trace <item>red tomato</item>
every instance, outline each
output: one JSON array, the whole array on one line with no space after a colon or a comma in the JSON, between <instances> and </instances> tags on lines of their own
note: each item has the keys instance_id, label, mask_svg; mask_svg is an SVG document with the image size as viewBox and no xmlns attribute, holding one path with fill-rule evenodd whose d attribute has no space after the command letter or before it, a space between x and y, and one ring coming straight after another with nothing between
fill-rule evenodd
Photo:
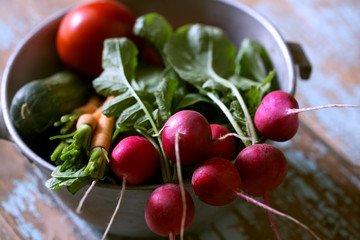
<instances>
[{"instance_id":1,"label":"red tomato","mask_svg":"<svg viewBox=\"0 0 360 240\"><path fill-rule=\"evenodd\" d=\"M63 18L59 27L56 39L56 46L61 60L70 68L80 73L93 77L98 76L102 71L101 62L103 45L104 39L115 37L126 37L133 38L132 29L137 17L125 6L118 2L107 0L98 0L81 5L68 12Z\"/></svg>"}]
</instances>

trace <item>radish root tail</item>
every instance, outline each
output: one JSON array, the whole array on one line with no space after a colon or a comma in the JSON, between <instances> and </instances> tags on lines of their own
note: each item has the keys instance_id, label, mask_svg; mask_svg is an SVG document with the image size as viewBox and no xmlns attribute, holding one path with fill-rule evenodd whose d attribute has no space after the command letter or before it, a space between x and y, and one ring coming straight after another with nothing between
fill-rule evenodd
<instances>
[{"instance_id":1,"label":"radish root tail","mask_svg":"<svg viewBox=\"0 0 360 240\"><path fill-rule=\"evenodd\" d=\"M182 176L180 159L179 142L179 137L180 133L178 131L175 136L175 148L176 160L177 174L178 176L181 193L182 200L183 204L183 209L181 223L180 239L183 240L184 238L184 230L185 226L186 214L187 208L185 191L184 184Z\"/></svg>"},{"instance_id":2,"label":"radish root tail","mask_svg":"<svg viewBox=\"0 0 360 240\"><path fill-rule=\"evenodd\" d=\"M105 240L106 237L116 216L121 204L125 190L126 184L126 175L123 179L122 183L122 187L119 198L117 205L111 218L101 240Z\"/></svg>"},{"instance_id":3,"label":"radish root tail","mask_svg":"<svg viewBox=\"0 0 360 240\"><path fill-rule=\"evenodd\" d=\"M294 114L303 112L310 111L318 110L328 108L359 108L360 106L360 105L356 105L340 104L328 104L330 105L326 105L314 107L305 108L293 109L289 109L286 111L288 115L289 114Z\"/></svg>"},{"instance_id":4,"label":"radish root tail","mask_svg":"<svg viewBox=\"0 0 360 240\"><path fill-rule=\"evenodd\" d=\"M272 208L254 199L240 192L238 192L234 191L234 193L243 198L249 202L250 202L275 214L286 218L291 221L292 221L300 226L309 232L315 239L320 240L322 239L314 233L310 228L296 219L275 209Z\"/></svg>"},{"instance_id":5,"label":"radish root tail","mask_svg":"<svg viewBox=\"0 0 360 240\"><path fill-rule=\"evenodd\" d=\"M89 187L81 199L77 208L76 209L76 213L79 214L81 213L81 209L85 201L89 194L92 190L95 185L98 181L100 179L94 179Z\"/></svg>"},{"instance_id":6,"label":"radish root tail","mask_svg":"<svg viewBox=\"0 0 360 240\"><path fill-rule=\"evenodd\" d=\"M278 240L282 240L281 239L280 235L278 231L272 215L270 211L268 210L267 210L269 218L270 221L274 232L275 232L275 234ZM265 204L265 205L269 207L269 202L267 193L265 193L263 197Z\"/></svg>"},{"instance_id":7,"label":"radish root tail","mask_svg":"<svg viewBox=\"0 0 360 240\"><path fill-rule=\"evenodd\" d=\"M169 240L176 240L176 237L171 231L169 235Z\"/></svg>"}]
</instances>

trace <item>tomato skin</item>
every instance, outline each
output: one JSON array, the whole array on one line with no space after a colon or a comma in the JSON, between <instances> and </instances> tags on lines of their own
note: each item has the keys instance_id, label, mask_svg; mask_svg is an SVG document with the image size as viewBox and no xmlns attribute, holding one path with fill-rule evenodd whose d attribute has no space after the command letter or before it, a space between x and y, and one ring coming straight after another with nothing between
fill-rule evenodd
<instances>
[{"instance_id":1,"label":"tomato skin","mask_svg":"<svg viewBox=\"0 0 360 240\"><path fill-rule=\"evenodd\" d=\"M58 30L56 38L56 45L59 56L66 66L82 74L92 77L98 76L102 71L101 61L102 55L103 43L105 39L115 37L127 37L131 39L135 39L132 30L134 24L137 16L129 10L126 6L118 2L107 0L98 0L92 2L86 3L78 6L71 10L63 17Z\"/></svg>"}]
</instances>

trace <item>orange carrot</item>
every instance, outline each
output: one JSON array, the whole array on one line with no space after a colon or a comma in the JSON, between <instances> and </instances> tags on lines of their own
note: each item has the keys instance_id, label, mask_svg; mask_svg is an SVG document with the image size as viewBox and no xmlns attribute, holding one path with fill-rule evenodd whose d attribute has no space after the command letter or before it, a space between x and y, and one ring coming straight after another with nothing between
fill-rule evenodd
<instances>
[{"instance_id":1,"label":"orange carrot","mask_svg":"<svg viewBox=\"0 0 360 240\"><path fill-rule=\"evenodd\" d=\"M113 117L108 117L102 113L100 107L100 112L98 111L95 112L97 118L98 116L97 127L94 133L92 141L91 148L89 149L92 149L96 147L100 147L104 148L107 152L109 151L112 137L112 135L114 128L115 118ZM106 100L103 104L103 106L113 99L115 97L111 96L106 99Z\"/></svg>"},{"instance_id":2,"label":"orange carrot","mask_svg":"<svg viewBox=\"0 0 360 240\"><path fill-rule=\"evenodd\" d=\"M79 118L76 125L76 129L79 129L81 126L82 125L86 124L90 126L92 129L93 131L96 128L97 124L97 120L94 116L94 114L86 113L87 114L82 114Z\"/></svg>"},{"instance_id":3,"label":"orange carrot","mask_svg":"<svg viewBox=\"0 0 360 240\"><path fill-rule=\"evenodd\" d=\"M86 104L80 107L75 109L74 111L84 113L91 113L95 112L100 105L101 104L100 99L97 95L95 95L91 97L90 98Z\"/></svg>"},{"instance_id":4,"label":"orange carrot","mask_svg":"<svg viewBox=\"0 0 360 240\"><path fill-rule=\"evenodd\" d=\"M94 178L93 182L90 186L86 193L81 200L76 210L76 212L80 213L83 204L89 193L99 179L103 178L104 174L105 174L106 166L109 161L108 154L110 148L115 122L115 117L108 117L101 112L101 108L93 114L99 114L99 119L93 135L90 150L91 150L89 162L84 170L84 173ZM103 105L107 104L113 97L108 97Z\"/></svg>"},{"instance_id":5,"label":"orange carrot","mask_svg":"<svg viewBox=\"0 0 360 240\"><path fill-rule=\"evenodd\" d=\"M99 121L92 140L91 149L95 148L96 147L101 147L105 149L107 151L109 151L114 127L115 120L113 116L109 118L105 115L103 113L100 117Z\"/></svg>"},{"instance_id":6,"label":"orange carrot","mask_svg":"<svg viewBox=\"0 0 360 240\"><path fill-rule=\"evenodd\" d=\"M62 129L61 127L60 132L62 134L68 133L73 127L78 120L79 117L84 114L93 113L98 108L100 104L100 100L99 96L95 95L91 97L90 97L87 103L84 105L75 109L70 113L62 116L58 122L57 120L54 124L55 127L58 127L62 125Z\"/></svg>"},{"instance_id":7,"label":"orange carrot","mask_svg":"<svg viewBox=\"0 0 360 240\"><path fill-rule=\"evenodd\" d=\"M51 160L57 164L61 164L60 171L63 171L73 166L81 161L81 159L89 157L90 153L90 149L92 138L97 127L99 120L102 115L101 108L97 106L96 110L92 109L93 113L85 113L80 115L77 120L76 126L76 130L69 134L65 134L52 137L51 139L62 139L62 140L51 156Z\"/></svg>"},{"instance_id":8,"label":"orange carrot","mask_svg":"<svg viewBox=\"0 0 360 240\"><path fill-rule=\"evenodd\" d=\"M100 119L106 117L106 116L102 114L102 106L108 103L114 97L108 97L105 101L101 106L95 105L94 104L90 105L90 102L89 100L89 105L85 105L82 109L84 110L82 111L90 111L82 114L79 118L76 125L77 130L81 124L87 124L91 126L94 131L99 124L101 128L104 124L105 126L111 124L113 125L113 122L107 123L107 119L101 121L104 123L99 123ZM96 100L95 100L90 101L95 104ZM102 133L100 132L98 131L98 133ZM107 130L111 130L112 132L112 129ZM96 131L95 134L96 136Z\"/></svg>"},{"instance_id":9,"label":"orange carrot","mask_svg":"<svg viewBox=\"0 0 360 240\"><path fill-rule=\"evenodd\" d=\"M89 174L94 178L102 178L104 174L106 165L109 161L108 156L108 152L110 148L115 122L115 117L108 117L100 111L99 117L92 139L90 149L90 157L89 162L87 166L84 171L85 173ZM108 97L103 105L107 104L114 97ZM96 111L95 114L99 114L99 111Z\"/></svg>"}]
</instances>

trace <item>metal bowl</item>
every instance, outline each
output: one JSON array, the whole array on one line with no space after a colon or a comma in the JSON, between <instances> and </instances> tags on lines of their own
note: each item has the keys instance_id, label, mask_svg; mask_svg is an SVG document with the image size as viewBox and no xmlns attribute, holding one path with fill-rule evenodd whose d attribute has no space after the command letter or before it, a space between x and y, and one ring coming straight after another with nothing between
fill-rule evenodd
<instances>
[{"instance_id":1,"label":"metal bowl","mask_svg":"<svg viewBox=\"0 0 360 240\"><path fill-rule=\"evenodd\" d=\"M261 42L268 51L275 68L280 89L284 90L293 94L295 90L298 72L303 79L309 76L311 68L299 44L286 42L274 26L266 19L250 8L238 2L229 0L184 0L180 1L166 0L122 0L126 5L138 15L151 12L157 12L165 16L175 27L188 23L203 23L218 26L225 30L236 45L245 37L253 38ZM55 44L55 37L58 25L62 17L70 8L59 11L51 16L29 34L18 46L10 58L5 69L1 85L1 112L0 121L4 121L0 128L1 137L12 141L25 156L39 167L45 178L49 178L54 166L26 145L16 130L10 119L9 109L12 98L18 89L27 82L47 76L60 69L61 63L57 55ZM119 212L109 233L118 235L145 238L150 238L155 236L146 226L144 215L145 204L149 196L158 185L128 186ZM97 184L83 205L81 217L98 228L104 230L114 210L121 186ZM231 206L221 207L213 207L200 202L194 195L189 183L187 187L195 202L196 210L195 218L187 232L200 231L202 227L208 225L218 213L224 214ZM54 191L70 209L75 210L85 190L81 190L73 196L64 189Z\"/></svg>"}]
</instances>

